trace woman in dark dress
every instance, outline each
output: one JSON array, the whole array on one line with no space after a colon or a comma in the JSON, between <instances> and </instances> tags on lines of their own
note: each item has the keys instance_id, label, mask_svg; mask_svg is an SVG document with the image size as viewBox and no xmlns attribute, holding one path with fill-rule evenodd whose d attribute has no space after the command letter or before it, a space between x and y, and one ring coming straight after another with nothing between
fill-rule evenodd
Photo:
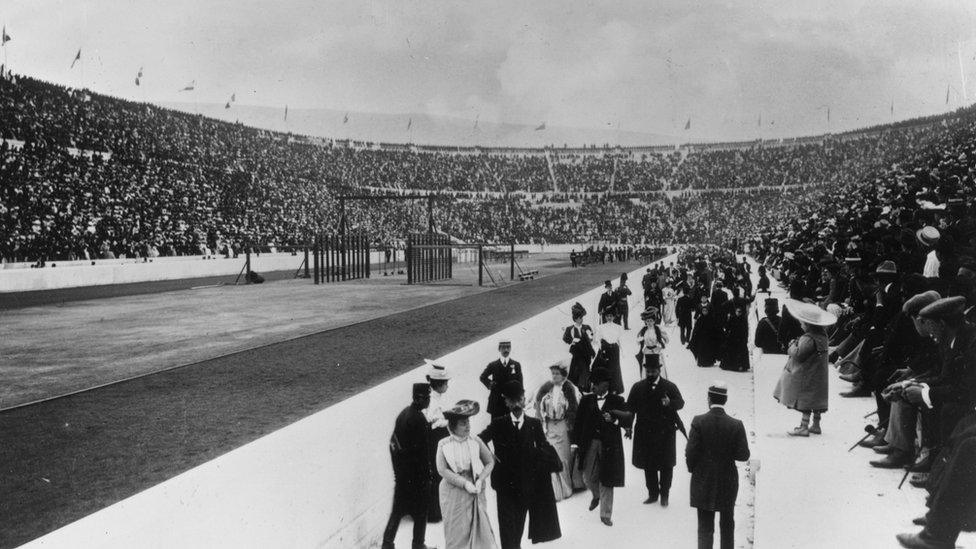
<instances>
[{"instance_id":1,"label":"woman in dark dress","mask_svg":"<svg viewBox=\"0 0 976 549\"><path fill-rule=\"evenodd\" d=\"M723 355L721 361L720 367L724 370L743 372L748 371L750 367L748 345L749 329L744 300L735 300L734 311L728 322Z\"/></svg>"},{"instance_id":2,"label":"woman in dark dress","mask_svg":"<svg viewBox=\"0 0 976 549\"><path fill-rule=\"evenodd\" d=\"M712 312L710 303L705 303L702 307L701 314L696 321L689 344L689 348L695 357L699 367L712 367L720 355L723 334L722 327L717 323L718 317Z\"/></svg>"}]
</instances>

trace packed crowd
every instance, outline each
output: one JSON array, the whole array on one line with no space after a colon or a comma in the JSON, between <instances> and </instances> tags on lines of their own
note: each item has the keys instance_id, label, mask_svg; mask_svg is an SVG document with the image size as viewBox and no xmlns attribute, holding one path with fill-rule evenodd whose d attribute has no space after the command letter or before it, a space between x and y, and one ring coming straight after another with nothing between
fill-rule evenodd
<instances>
[{"instance_id":1,"label":"packed crowd","mask_svg":"<svg viewBox=\"0 0 976 549\"><path fill-rule=\"evenodd\" d=\"M453 375L446 367L429 361L426 381L412 386L413 402L397 416L389 443L395 479L392 511L383 536L382 548L392 549L402 517L413 517L413 547L424 549L427 524L442 522L446 547L521 548L528 518L528 538L535 544L562 538L558 503L585 491L590 495L589 511L599 510L599 521L612 528L615 490L626 485L625 439L632 439L631 463L643 473L647 496L643 504L669 507L679 430L688 438L684 460L691 474L690 503L698 513L698 547L713 547L716 513L719 517L721 547L734 547L734 511L738 488L737 463L751 456L743 422L724 414L729 389L719 382L708 388L709 412L696 416L688 429L679 414L686 404L679 387L667 377L663 350L670 344L665 326L678 322L682 327L682 343L686 343L682 313L674 310L687 303L689 324L693 313L698 317L689 339L700 366L712 366L719 357L723 368L741 371L749 368L747 310L753 294L746 264L719 247L685 249L676 262L649 267L641 283L644 305L639 315L642 326L636 334L639 380L628 388L623 385L621 344L625 331L630 330L632 292L624 273L616 286L609 280L595 308L600 322L595 328L583 323L587 309L578 302L571 307L572 323L561 332L569 357L550 365L550 380L527 392L522 365L513 357L511 341L499 341L499 356L485 367L479 378L487 391L486 413L492 417L488 426L476 435L469 419L482 411L481 403L470 398L454 402L446 396ZM494 490L497 502L497 538L487 510L487 491ZM608 248L601 256L626 260L627 253ZM695 342L707 328L709 339L695 349Z\"/></svg>"},{"instance_id":2,"label":"packed crowd","mask_svg":"<svg viewBox=\"0 0 976 549\"><path fill-rule=\"evenodd\" d=\"M940 134L904 154L902 161L859 185L833 189L821 195L817 204L806 204L794 221L763 232L744 246L763 262L763 268L789 288L790 304L780 315L770 306L755 343L774 352L788 352L794 374L785 373L776 395L783 404L802 413L801 424L789 433L800 438L821 432L820 414L827 408L828 364L834 364L852 387L843 397L873 399L877 406L877 423L865 426L868 433L859 446L873 449L873 467L903 469L911 484L928 492L927 512L914 521L923 528L919 534L901 534L896 537L904 548L953 548L960 531L976 528L976 389L976 184L976 122L964 120L948 124ZM799 383L800 391L785 390L791 383Z\"/></svg>"},{"instance_id":3,"label":"packed crowd","mask_svg":"<svg viewBox=\"0 0 976 549\"><path fill-rule=\"evenodd\" d=\"M443 193L435 212L436 228L464 240L562 243L604 240L647 243L700 242L722 243L763 233L818 201L821 194L839 191L946 138L969 114L957 115L949 128L930 120L925 126L909 126L803 145L756 147L730 151L698 149L660 153L601 152L592 154L449 154L406 149L355 149L332 142L266 131L61 86L7 73L0 81L0 179L0 260L87 259L142 256L229 253L256 246L303 246L317 231L334 231L338 223L337 194L363 188L432 190ZM378 245L392 245L409 232L427 229L421 205L393 202L349 209L349 224L368 231ZM555 186L563 194L608 190L612 182L614 193L564 204L547 198ZM455 191L508 193L477 198L451 197ZM697 193L702 189L750 189L734 193Z\"/></svg>"}]
</instances>

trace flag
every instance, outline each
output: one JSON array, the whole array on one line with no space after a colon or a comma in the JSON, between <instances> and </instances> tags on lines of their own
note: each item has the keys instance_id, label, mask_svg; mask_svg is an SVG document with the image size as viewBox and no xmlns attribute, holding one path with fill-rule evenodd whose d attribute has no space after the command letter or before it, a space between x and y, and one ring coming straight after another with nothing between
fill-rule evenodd
<instances>
[{"instance_id":1,"label":"flag","mask_svg":"<svg viewBox=\"0 0 976 549\"><path fill-rule=\"evenodd\" d=\"M544 122L542 122L539 126L535 127L535 131L541 131L546 129L546 123Z\"/></svg>"},{"instance_id":2,"label":"flag","mask_svg":"<svg viewBox=\"0 0 976 549\"><path fill-rule=\"evenodd\" d=\"M225 109L229 109L231 106L230 102L228 101L229 102L225 103Z\"/></svg>"},{"instance_id":3,"label":"flag","mask_svg":"<svg viewBox=\"0 0 976 549\"><path fill-rule=\"evenodd\" d=\"M828 105L826 115L828 124L830 121L830 108Z\"/></svg>"},{"instance_id":4,"label":"flag","mask_svg":"<svg viewBox=\"0 0 976 549\"><path fill-rule=\"evenodd\" d=\"M890 115L893 116L894 108L894 102L892 99L890 107Z\"/></svg>"},{"instance_id":5,"label":"flag","mask_svg":"<svg viewBox=\"0 0 976 549\"><path fill-rule=\"evenodd\" d=\"M761 128L762 123L761 112L758 116L757 127L759 127Z\"/></svg>"},{"instance_id":6,"label":"flag","mask_svg":"<svg viewBox=\"0 0 976 549\"><path fill-rule=\"evenodd\" d=\"M287 121L288 110L288 106L286 105L285 104L284 117L284 121Z\"/></svg>"},{"instance_id":7,"label":"flag","mask_svg":"<svg viewBox=\"0 0 976 549\"><path fill-rule=\"evenodd\" d=\"M193 81L183 88L177 91L180 91L178 92L187 91L193 91L195 88L195 80L193 80Z\"/></svg>"},{"instance_id":8,"label":"flag","mask_svg":"<svg viewBox=\"0 0 976 549\"><path fill-rule=\"evenodd\" d=\"M143 67L140 67L140 68L135 79L135 85L138 86L140 85L140 82L143 75Z\"/></svg>"},{"instance_id":9,"label":"flag","mask_svg":"<svg viewBox=\"0 0 976 549\"><path fill-rule=\"evenodd\" d=\"M6 31L5 25L4 24L2 31L2 39L0 39L0 45L4 45L11 40L10 36Z\"/></svg>"},{"instance_id":10,"label":"flag","mask_svg":"<svg viewBox=\"0 0 976 549\"><path fill-rule=\"evenodd\" d=\"M690 130L691 128L691 120L689 116L684 128L686 130Z\"/></svg>"},{"instance_id":11,"label":"flag","mask_svg":"<svg viewBox=\"0 0 976 549\"><path fill-rule=\"evenodd\" d=\"M74 67L75 63L81 60L81 49L79 48L73 60L69 69Z\"/></svg>"},{"instance_id":12,"label":"flag","mask_svg":"<svg viewBox=\"0 0 976 549\"><path fill-rule=\"evenodd\" d=\"M412 118L409 118L408 121L407 128L405 129L410 130L412 126Z\"/></svg>"},{"instance_id":13,"label":"flag","mask_svg":"<svg viewBox=\"0 0 976 549\"><path fill-rule=\"evenodd\" d=\"M946 96L946 100L945 101L947 106L949 104L950 90L950 85L947 84Z\"/></svg>"},{"instance_id":14,"label":"flag","mask_svg":"<svg viewBox=\"0 0 976 549\"><path fill-rule=\"evenodd\" d=\"M231 102L235 102L236 100L236 93L232 93L230 100Z\"/></svg>"},{"instance_id":15,"label":"flag","mask_svg":"<svg viewBox=\"0 0 976 549\"><path fill-rule=\"evenodd\" d=\"M346 124L349 120L348 111L344 116L343 120L343 124Z\"/></svg>"}]
</instances>

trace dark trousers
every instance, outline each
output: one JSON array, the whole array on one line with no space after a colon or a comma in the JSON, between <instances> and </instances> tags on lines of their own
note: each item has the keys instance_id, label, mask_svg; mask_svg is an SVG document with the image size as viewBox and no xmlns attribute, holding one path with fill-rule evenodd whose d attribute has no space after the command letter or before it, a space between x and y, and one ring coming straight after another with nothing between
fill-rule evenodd
<instances>
[{"instance_id":1,"label":"dark trousers","mask_svg":"<svg viewBox=\"0 0 976 549\"><path fill-rule=\"evenodd\" d=\"M655 497L661 495L669 495L673 476L673 467L665 467L667 468L655 469L649 468L644 470L646 487L650 496Z\"/></svg>"},{"instance_id":2,"label":"dark trousers","mask_svg":"<svg viewBox=\"0 0 976 549\"><path fill-rule=\"evenodd\" d=\"M393 506L383 537L383 547L392 547L401 521L404 516L411 516L414 522L412 543L414 547L423 547L424 545L427 522L427 513L426 504L428 485L417 488L413 486L408 486L403 483L397 483L395 486Z\"/></svg>"},{"instance_id":3,"label":"dark trousers","mask_svg":"<svg viewBox=\"0 0 976 549\"><path fill-rule=\"evenodd\" d=\"M698 509L698 549L712 549L714 540L714 519L716 511L700 509ZM734 549L734 509L729 509L720 512L720 549Z\"/></svg>"},{"instance_id":4,"label":"dark trousers","mask_svg":"<svg viewBox=\"0 0 976 549\"><path fill-rule=\"evenodd\" d=\"M499 529L499 535L502 549L519 549L523 535L527 512L527 507L521 495L505 491L497 491L497 505Z\"/></svg>"},{"instance_id":5,"label":"dark trousers","mask_svg":"<svg viewBox=\"0 0 976 549\"><path fill-rule=\"evenodd\" d=\"M682 344L687 344L690 340L692 332L692 324L690 321L686 323L684 322L679 322L680 336L680 340Z\"/></svg>"},{"instance_id":6,"label":"dark trousers","mask_svg":"<svg viewBox=\"0 0 976 549\"><path fill-rule=\"evenodd\" d=\"M927 523L922 533L928 538L954 544L961 530L965 527L971 528L976 502L976 446L976 437L970 437L957 442L948 457L940 455L939 460L944 460L930 478L936 480L939 484L932 488L928 504L930 508L926 516Z\"/></svg>"}]
</instances>

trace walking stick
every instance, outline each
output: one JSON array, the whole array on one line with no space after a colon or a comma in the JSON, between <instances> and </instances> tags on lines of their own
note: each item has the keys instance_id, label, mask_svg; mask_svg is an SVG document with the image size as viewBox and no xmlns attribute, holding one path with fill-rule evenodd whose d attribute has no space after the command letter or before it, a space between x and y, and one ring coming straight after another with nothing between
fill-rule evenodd
<instances>
[{"instance_id":1,"label":"walking stick","mask_svg":"<svg viewBox=\"0 0 976 549\"><path fill-rule=\"evenodd\" d=\"M904 474L898 486L898 489L901 490L903 485L911 472L911 470L914 465L920 457L922 452L921 446L918 451L914 453L914 457L911 463L906 469Z\"/></svg>"},{"instance_id":2,"label":"walking stick","mask_svg":"<svg viewBox=\"0 0 976 549\"><path fill-rule=\"evenodd\" d=\"M871 436L877 434L877 428L872 425L868 425L863 428L867 434L849 448L848 452L852 451L855 448L862 442Z\"/></svg>"},{"instance_id":3,"label":"walking stick","mask_svg":"<svg viewBox=\"0 0 976 549\"><path fill-rule=\"evenodd\" d=\"M877 415L878 411L876 410L874 411L869 413L863 416L864 420L865 419L873 415Z\"/></svg>"}]
</instances>

